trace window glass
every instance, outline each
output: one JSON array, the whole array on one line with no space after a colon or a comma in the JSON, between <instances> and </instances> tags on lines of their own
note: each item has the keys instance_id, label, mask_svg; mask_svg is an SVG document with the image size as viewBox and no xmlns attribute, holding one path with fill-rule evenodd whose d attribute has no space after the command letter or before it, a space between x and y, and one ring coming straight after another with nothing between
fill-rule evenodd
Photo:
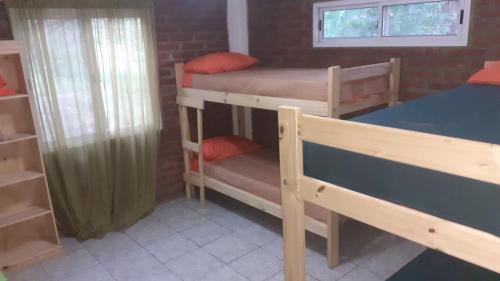
<instances>
[{"instance_id":1,"label":"window glass","mask_svg":"<svg viewBox=\"0 0 500 281\"><path fill-rule=\"evenodd\" d=\"M458 1L441 1L437 2L432 2L385 6L384 9L384 36L434 36L457 35L459 30L460 6Z\"/></svg>"},{"instance_id":2,"label":"window glass","mask_svg":"<svg viewBox=\"0 0 500 281\"><path fill-rule=\"evenodd\" d=\"M378 34L379 8L375 7L373 8L365 8L341 10L327 11L324 12L324 38L345 38L368 37L377 36Z\"/></svg>"}]
</instances>

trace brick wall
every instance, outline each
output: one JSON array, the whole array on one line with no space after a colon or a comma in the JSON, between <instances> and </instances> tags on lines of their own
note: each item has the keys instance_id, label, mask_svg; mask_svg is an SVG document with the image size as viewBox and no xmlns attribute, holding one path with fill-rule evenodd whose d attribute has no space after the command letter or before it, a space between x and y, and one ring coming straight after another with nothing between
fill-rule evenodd
<instances>
[{"instance_id":1,"label":"brick wall","mask_svg":"<svg viewBox=\"0 0 500 281\"><path fill-rule=\"evenodd\" d=\"M156 17L156 25L157 43L160 77L160 88L164 129L161 136L158 170L158 178L157 195L160 200L165 197L172 197L183 191L183 183L182 179L183 165L180 137L180 130L177 109L175 103L175 86L174 63L183 62L192 58L209 52L224 51L228 49L226 16L226 0L157 0L155 9ZM225 105L207 104L204 114L204 133L207 137L218 135L230 134L232 129L231 108Z\"/></svg>"},{"instance_id":2,"label":"brick wall","mask_svg":"<svg viewBox=\"0 0 500 281\"><path fill-rule=\"evenodd\" d=\"M160 79L160 87L163 127L159 148L157 188L157 196L158 200L174 196L183 191L183 182L182 178L183 166L180 141L180 130L175 98L176 93L175 86L174 63L183 62L200 55L211 52L228 50L226 15L226 0L156 0L155 5L155 21ZM230 134L232 129L231 108L223 105L207 104L204 127L206 136ZM12 39L6 12L2 3L0 3L0 40Z\"/></svg>"},{"instance_id":3,"label":"brick wall","mask_svg":"<svg viewBox=\"0 0 500 281\"><path fill-rule=\"evenodd\" d=\"M411 48L312 48L312 6L315 1L311 0L249 0L249 29L251 54L261 59L265 65L292 67L326 67L332 65L339 65L346 67L387 61L392 57L402 57L401 90L401 98L406 100L456 86L464 83L470 75L482 67L484 60L489 59L500 59L500 0L473 0L469 41L469 47ZM275 146L276 142L275 138L269 141L270 132L255 128L255 138ZM269 113L255 116L255 123L270 119L275 125L276 119L275 114Z\"/></svg>"}]
</instances>

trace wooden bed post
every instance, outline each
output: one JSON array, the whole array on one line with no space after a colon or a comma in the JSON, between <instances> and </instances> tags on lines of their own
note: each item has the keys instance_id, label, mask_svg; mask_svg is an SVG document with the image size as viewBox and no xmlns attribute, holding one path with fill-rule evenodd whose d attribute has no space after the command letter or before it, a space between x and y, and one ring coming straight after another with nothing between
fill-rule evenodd
<instances>
[{"instance_id":1,"label":"wooden bed post","mask_svg":"<svg viewBox=\"0 0 500 281\"><path fill-rule=\"evenodd\" d=\"M178 108L182 143L186 141L191 141L190 126L189 118L188 116L187 107L179 104ZM177 95L182 94L182 80L183 72L182 68L183 64L179 63L175 65L176 85ZM183 147L184 172L187 176L191 171L190 162L191 154L189 150ZM187 199L191 199L194 193L194 189L190 182L189 183L185 176L185 183L186 195Z\"/></svg>"},{"instance_id":2,"label":"wooden bed post","mask_svg":"<svg viewBox=\"0 0 500 281\"><path fill-rule=\"evenodd\" d=\"M327 264L329 268L333 268L339 265L340 261L340 245L339 241L340 241L339 237L340 225L340 215L337 213L330 210L328 211L327 230Z\"/></svg>"},{"instance_id":3,"label":"wooden bed post","mask_svg":"<svg viewBox=\"0 0 500 281\"><path fill-rule=\"evenodd\" d=\"M204 168L203 145L203 124L202 109L197 108L197 124L198 150L199 172L200 181L199 179L200 196L200 203L201 207L205 207L205 179L204 175L205 173Z\"/></svg>"},{"instance_id":4,"label":"wooden bed post","mask_svg":"<svg viewBox=\"0 0 500 281\"><path fill-rule=\"evenodd\" d=\"M300 109L289 107L279 107L279 120L280 152L280 166L281 184L284 248L285 266L284 264L285 281L305 281L305 242L304 213L304 203L299 197L299 186L298 177L303 173L302 168L302 143L298 137L299 134L298 121L301 114Z\"/></svg>"},{"instance_id":5,"label":"wooden bed post","mask_svg":"<svg viewBox=\"0 0 500 281\"><path fill-rule=\"evenodd\" d=\"M389 106L393 106L397 104L399 100L400 80L400 62L401 62L400 58L391 58L391 63L392 67L390 77L390 101Z\"/></svg>"},{"instance_id":6,"label":"wooden bed post","mask_svg":"<svg viewBox=\"0 0 500 281\"><path fill-rule=\"evenodd\" d=\"M340 66L334 66L328 68L328 117L335 118L339 118L340 116L339 109L340 105L341 83L341 70L342 70Z\"/></svg>"},{"instance_id":7,"label":"wooden bed post","mask_svg":"<svg viewBox=\"0 0 500 281\"><path fill-rule=\"evenodd\" d=\"M336 213L330 210L328 214L326 239L327 241L327 263L329 268L333 268L339 264L339 235L340 225L339 220L340 216ZM328 116L332 118L340 118L340 111L339 113L340 103L342 71L341 66L334 66L328 68Z\"/></svg>"}]
</instances>

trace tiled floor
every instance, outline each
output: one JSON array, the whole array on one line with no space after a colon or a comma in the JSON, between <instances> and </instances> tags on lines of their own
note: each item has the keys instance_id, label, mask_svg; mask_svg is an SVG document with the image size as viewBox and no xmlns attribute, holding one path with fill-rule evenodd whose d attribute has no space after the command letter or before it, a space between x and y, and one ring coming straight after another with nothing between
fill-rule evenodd
<instances>
[{"instance_id":1,"label":"tiled floor","mask_svg":"<svg viewBox=\"0 0 500 281\"><path fill-rule=\"evenodd\" d=\"M63 238L64 255L19 272L8 274L9 281L185 281L275 281L284 280L283 271L281 227L280 221L268 215L229 199L218 196L211 196L212 200L208 202L206 208L200 209L197 201L180 200L160 205L154 213L123 233L110 233L101 240L93 240L80 243L70 238ZM325 281L335 280L344 281L371 281L384 280L421 252L423 248L412 243L353 221L343 224L341 236L342 265L332 270L327 269L324 250L326 243L323 238L308 234L307 265L308 280Z\"/></svg>"}]
</instances>

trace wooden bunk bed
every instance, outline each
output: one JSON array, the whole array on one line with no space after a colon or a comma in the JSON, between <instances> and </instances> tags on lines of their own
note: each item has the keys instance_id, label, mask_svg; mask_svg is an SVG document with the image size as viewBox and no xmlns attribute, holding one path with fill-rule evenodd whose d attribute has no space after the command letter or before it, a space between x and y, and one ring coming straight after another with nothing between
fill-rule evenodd
<instances>
[{"instance_id":1,"label":"wooden bunk bed","mask_svg":"<svg viewBox=\"0 0 500 281\"><path fill-rule=\"evenodd\" d=\"M279 168L279 158L266 151L253 155L246 155L205 164L199 156L199 172L192 172L190 161L193 153L203 154L201 142L203 138L203 111L205 102L211 102L276 111L281 105L296 106L310 114L333 118L337 118L344 114L384 104L393 105L398 101L400 61L394 58L390 62L343 69L337 66L324 69L324 80L319 81L324 84L323 99L309 100L306 95L299 98L286 98L286 93L272 96L261 87L259 94L248 92L226 92L227 85L217 86L224 90L219 91L213 90L213 82L210 90L183 87L184 74L180 63L175 66L177 83L177 100L180 117L186 188L186 195L188 199L192 198L194 191L193 186L198 186L200 190L200 203L204 205L205 195L205 186L279 218L282 216ZM328 217L328 212L316 206L311 205L307 207L306 229L327 239L328 249L328 263L331 268L338 264L339 257L336 248L339 217ZM286 70L280 69L278 75L269 69L264 69L265 74L253 75L246 85L257 83L261 80L269 80L268 75L281 77L273 77L274 81L282 85L300 80L301 71L291 69L292 75ZM195 108L197 112L197 141L192 141L187 108ZM201 77L205 79L220 79L220 75ZM239 72L239 81L246 80ZM310 70L304 70L306 74Z\"/></svg>"},{"instance_id":2,"label":"wooden bunk bed","mask_svg":"<svg viewBox=\"0 0 500 281\"><path fill-rule=\"evenodd\" d=\"M500 116L500 86L487 86L467 85L462 87L355 118L351 121L342 121L303 114L299 108L285 107L279 109L281 181L284 233L285 276L287 281L305 281L304 203L309 202L328 209L331 217L342 215L365 223L486 269L492 274L500 273L500 203L500 133L497 121Z\"/></svg>"}]
</instances>

